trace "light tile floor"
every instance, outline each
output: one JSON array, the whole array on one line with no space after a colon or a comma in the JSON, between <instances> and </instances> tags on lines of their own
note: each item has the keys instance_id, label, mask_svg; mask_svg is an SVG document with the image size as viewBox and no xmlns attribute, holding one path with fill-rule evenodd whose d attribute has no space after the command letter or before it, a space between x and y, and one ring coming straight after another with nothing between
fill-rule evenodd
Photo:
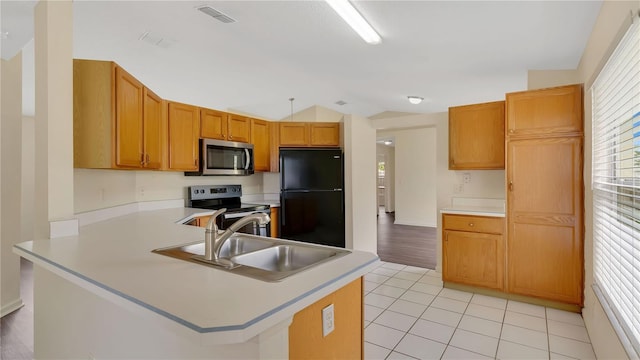
<instances>
[{"instance_id":1,"label":"light tile floor","mask_svg":"<svg viewBox=\"0 0 640 360\"><path fill-rule=\"evenodd\" d=\"M432 270L391 263L382 262L365 277L365 359L570 359L596 359L582 318L579 314L508 300L443 288L439 274Z\"/></svg>"}]
</instances>

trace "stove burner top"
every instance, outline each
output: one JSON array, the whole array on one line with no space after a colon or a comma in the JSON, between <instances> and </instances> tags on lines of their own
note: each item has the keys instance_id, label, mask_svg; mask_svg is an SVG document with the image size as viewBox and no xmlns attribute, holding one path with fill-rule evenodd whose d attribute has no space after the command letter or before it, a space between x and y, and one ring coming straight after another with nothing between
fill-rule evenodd
<instances>
[{"instance_id":1,"label":"stove burner top","mask_svg":"<svg viewBox=\"0 0 640 360\"><path fill-rule=\"evenodd\" d=\"M199 186L193 186L189 187L189 194L187 203L187 207L195 208L210 209L214 210L222 208L227 208L227 213L262 211L269 209L269 205L264 205L245 203L241 203L242 190L240 185L203 185Z\"/></svg>"}]
</instances>

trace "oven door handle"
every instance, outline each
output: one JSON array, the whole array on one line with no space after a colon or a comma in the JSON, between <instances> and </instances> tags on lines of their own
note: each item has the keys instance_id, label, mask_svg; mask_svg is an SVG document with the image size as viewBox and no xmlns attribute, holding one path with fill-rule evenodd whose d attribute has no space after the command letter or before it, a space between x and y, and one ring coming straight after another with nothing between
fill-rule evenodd
<instances>
[{"instance_id":1,"label":"oven door handle","mask_svg":"<svg viewBox=\"0 0 640 360\"><path fill-rule=\"evenodd\" d=\"M271 210L260 210L258 211L243 212L235 213L228 213L222 214L223 219L235 219L242 218L242 217L257 213L265 213L269 214Z\"/></svg>"}]
</instances>

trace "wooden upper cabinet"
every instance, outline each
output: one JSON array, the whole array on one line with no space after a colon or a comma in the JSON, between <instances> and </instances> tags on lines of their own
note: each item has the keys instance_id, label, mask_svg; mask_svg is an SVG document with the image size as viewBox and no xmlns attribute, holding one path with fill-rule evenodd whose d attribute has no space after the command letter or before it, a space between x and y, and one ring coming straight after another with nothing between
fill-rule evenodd
<instances>
[{"instance_id":1,"label":"wooden upper cabinet","mask_svg":"<svg viewBox=\"0 0 640 360\"><path fill-rule=\"evenodd\" d=\"M309 142L309 123L301 122L279 122L279 142L280 146L308 146Z\"/></svg>"},{"instance_id":2,"label":"wooden upper cabinet","mask_svg":"<svg viewBox=\"0 0 640 360\"><path fill-rule=\"evenodd\" d=\"M163 165L163 152L165 147L164 134L166 123L166 107L164 101L151 91L145 88L144 91L144 110L143 117L145 160L145 167L151 169L160 169Z\"/></svg>"},{"instance_id":3,"label":"wooden upper cabinet","mask_svg":"<svg viewBox=\"0 0 640 360\"><path fill-rule=\"evenodd\" d=\"M168 107L168 145L169 149L168 158L168 167L170 170L191 171L196 171L199 167L199 151L200 119L200 113L199 108L190 105L173 102L169 102Z\"/></svg>"},{"instance_id":4,"label":"wooden upper cabinet","mask_svg":"<svg viewBox=\"0 0 640 360\"><path fill-rule=\"evenodd\" d=\"M228 114L227 129L227 140L232 141L249 143L251 139L250 136L250 120L246 117L234 114Z\"/></svg>"},{"instance_id":5,"label":"wooden upper cabinet","mask_svg":"<svg viewBox=\"0 0 640 360\"><path fill-rule=\"evenodd\" d=\"M118 66L116 69L116 99L115 103L116 109L115 137L116 166L121 167L130 167L136 168L144 166L143 131L143 100L144 86L132 76Z\"/></svg>"},{"instance_id":6,"label":"wooden upper cabinet","mask_svg":"<svg viewBox=\"0 0 640 360\"><path fill-rule=\"evenodd\" d=\"M340 123L309 123L310 131L310 146L325 146L336 147L340 145Z\"/></svg>"},{"instance_id":7,"label":"wooden upper cabinet","mask_svg":"<svg viewBox=\"0 0 640 360\"><path fill-rule=\"evenodd\" d=\"M449 107L449 169L454 170L481 169L505 169L505 101L494 102L454 107Z\"/></svg>"},{"instance_id":8,"label":"wooden upper cabinet","mask_svg":"<svg viewBox=\"0 0 640 360\"><path fill-rule=\"evenodd\" d=\"M279 145L283 147L340 147L340 123L316 122L281 122L279 125Z\"/></svg>"},{"instance_id":9,"label":"wooden upper cabinet","mask_svg":"<svg viewBox=\"0 0 640 360\"><path fill-rule=\"evenodd\" d=\"M201 119L201 128L200 137L203 138L223 140L227 140L227 122L228 114L224 112L208 109L203 108L200 113Z\"/></svg>"},{"instance_id":10,"label":"wooden upper cabinet","mask_svg":"<svg viewBox=\"0 0 640 360\"><path fill-rule=\"evenodd\" d=\"M144 85L113 62L73 59L73 70L74 92L73 96L74 112L74 166L80 168L99 168L132 169L148 168L157 169L162 166L163 133L166 113L163 109L163 100L148 90Z\"/></svg>"},{"instance_id":11,"label":"wooden upper cabinet","mask_svg":"<svg viewBox=\"0 0 640 360\"><path fill-rule=\"evenodd\" d=\"M582 84L573 85L512 93L506 95L507 136L530 136L534 135L547 136L554 134L581 134L583 130L583 120L582 111L583 107L582 94Z\"/></svg>"},{"instance_id":12,"label":"wooden upper cabinet","mask_svg":"<svg viewBox=\"0 0 640 360\"><path fill-rule=\"evenodd\" d=\"M270 171L271 164L270 157L270 125L267 121L255 119L251 119L251 137L254 148L254 171Z\"/></svg>"}]
</instances>

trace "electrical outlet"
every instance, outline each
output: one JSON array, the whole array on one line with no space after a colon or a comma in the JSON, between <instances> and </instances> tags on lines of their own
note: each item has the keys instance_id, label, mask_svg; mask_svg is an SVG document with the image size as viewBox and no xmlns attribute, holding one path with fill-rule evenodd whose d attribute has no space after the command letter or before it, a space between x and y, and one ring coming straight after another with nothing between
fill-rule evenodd
<instances>
[{"instance_id":1,"label":"electrical outlet","mask_svg":"<svg viewBox=\"0 0 640 360\"><path fill-rule=\"evenodd\" d=\"M463 173L463 183L467 184L471 182L471 174L469 173Z\"/></svg>"},{"instance_id":2,"label":"electrical outlet","mask_svg":"<svg viewBox=\"0 0 640 360\"><path fill-rule=\"evenodd\" d=\"M454 193L463 193L464 191L464 184L462 183L457 183L455 184L454 185Z\"/></svg>"},{"instance_id":3,"label":"electrical outlet","mask_svg":"<svg viewBox=\"0 0 640 360\"><path fill-rule=\"evenodd\" d=\"M334 319L334 306L335 305L331 304L323 309L322 308L323 337L325 337L333 331L335 326Z\"/></svg>"}]
</instances>

